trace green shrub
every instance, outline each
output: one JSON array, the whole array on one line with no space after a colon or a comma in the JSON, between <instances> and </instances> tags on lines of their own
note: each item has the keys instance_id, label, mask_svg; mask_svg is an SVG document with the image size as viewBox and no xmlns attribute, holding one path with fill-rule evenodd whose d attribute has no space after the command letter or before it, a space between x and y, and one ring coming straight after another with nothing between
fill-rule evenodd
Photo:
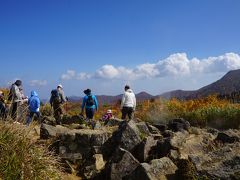
<instances>
[{"instance_id":1,"label":"green shrub","mask_svg":"<svg viewBox=\"0 0 240 180\"><path fill-rule=\"evenodd\" d=\"M44 104L46 105L41 106L40 111L41 111L41 115L44 116L50 116L54 113L52 113L52 108L50 104L48 103Z\"/></svg>"},{"instance_id":2,"label":"green shrub","mask_svg":"<svg viewBox=\"0 0 240 180\"><path fill-rule=\"evenodd\" d=\"M0 178L7 180L18 179L34 179L38 180L47 179L60 179L59 163L57 159L48 152L46 148L35 144L31 140L30 131L24 127L20 126L14 126L11 124L4 123L0 123L0 163Z\"/></svg>"},{"instance_id":3,"label":"green shrub","mask_svg":"<svg viewBox=\"0 0 240 180\"><path fill-rule=\"evenodd\" d=\"M162 101L160 104L157 100L153 105L151 105L145 114L144 119L147 121L156 123L160 122L163 123L167 123L169 119L178 118L183 118L188 121L189 121L191 125L196 126L203 127L208 126L220 129L236 128L240 128L240 107L238 104L234 104L218 101L216 100L212 103L211 99L206 103L203 98L195 102L187 101L176 101L178 100L170 101Z\"/></svg>"}]
</instances>

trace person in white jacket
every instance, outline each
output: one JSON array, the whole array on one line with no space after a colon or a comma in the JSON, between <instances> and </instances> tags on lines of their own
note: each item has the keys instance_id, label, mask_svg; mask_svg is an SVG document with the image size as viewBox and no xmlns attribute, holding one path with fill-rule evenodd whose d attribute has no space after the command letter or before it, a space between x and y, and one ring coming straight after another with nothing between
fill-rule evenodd
<instances>
[{"instance_id":1,"label":"person in white jacket","mask_svg":"<svg viewBox=\"0 0 240 180\"><path fill-rule=\"evenodd\" d=\"M21 101L22 100L21 97L20 89L19 89L22 85L22 81L20 80L15 80L17 81L13 84L12 85L10 89L9 96L8 94L8 99L11 103L11 109L10 107L11 116L13 120L16 120L17 116L17 112L18 110L19 104Z\"/></svg>"},{"instance_id":2,"label":"person in white jacket","mask_svg":"<svg viewBox=\"0 0 240 180\"><path fill-rule=\"evenodd\" d=\"M125 91L123 95L121 103L122 119L126 120L126 116L128 116L129 119L133 119L135 108L136 110L136 99L135 95L131 89L130 90L130 86L126 85L125 87Z\"/></svg>"}]
</instances>

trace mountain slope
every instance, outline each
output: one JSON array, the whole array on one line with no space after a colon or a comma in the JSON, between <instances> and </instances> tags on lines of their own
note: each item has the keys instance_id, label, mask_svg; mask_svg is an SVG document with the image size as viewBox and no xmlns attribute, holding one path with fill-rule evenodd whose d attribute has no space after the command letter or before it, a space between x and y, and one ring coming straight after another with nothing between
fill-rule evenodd
<instances>
[{"instance_id":1,"label":"mountain slope","mask_svg":"<svg viewBox=\"0 0 240 180\"><path fill-rule=\"evenodd\" d=\"M121 100L122 96L122 94L114 96L102 95L98 95L96 96L99 102L103 104L110 104L115 103ZM137 94L136 93L136 97L137 101L149 100L155 97L145 92L141 92ZM80 102L82 101L82 97L75 96L71 96L70 98L69 96L69 101L74 102Z\"/></svg>"},{"instance_id":2,"label":"mountain slope","mask_svg":"<svg viewBox=\"0 0 240 180\"><path fill-rule=\"evenodd\" d=\"M205 97L212 94L229 94L233 92L240 91L240 69L238 70L234 70L230 71L220 79L217 81L213 83L199 89L195 91L186 91L180 90L172 91L165 93L161 94L160 97L167 98L167 99L175 97L175 98L184 99L189 99L199 97Z\"/></svg>"}]
</instances>

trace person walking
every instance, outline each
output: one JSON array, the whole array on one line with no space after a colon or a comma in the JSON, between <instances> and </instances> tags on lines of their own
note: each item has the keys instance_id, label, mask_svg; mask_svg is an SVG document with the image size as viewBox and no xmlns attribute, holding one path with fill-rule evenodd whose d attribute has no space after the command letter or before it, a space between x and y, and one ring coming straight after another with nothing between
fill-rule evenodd
<instances>
[{"instance_id":1,"label":"person walking","mask_svg":"<svg viewBox=\"0 0 240 180\"><path fill-rule=\"evenodd\" d=\"M19 89L22 84L22 81L20 80L15 80L17 81L13 84L11 86L9 94L8 99L11 103L11 107L10 110L11 114L11 118L14 120L16 120L18 107L22 99L21 100L21 96L20 89Z\"/></svg>"},{"instance_id":2,"label":"person walking","mask_svg":"<svg viewBox=\"0 0 240 180\"><path fill-rule=\"evenodd\" d=\"M62 106L67 100L64 94L63 87L60 83L57 87L57 89L52 90L51 93L50 103L53 108L54 113L54 117L56 121L57 124L61 124L61 120L64 112Z\"/></svg>"},{"instance_id":3,"label":"person walking","mask_svg":"<svg viewBox=\"0 0 240 180\"><path fill-rule=\"evenodd\" d=\"M31 96L28 101L29 110L30 112L29 116L28 116L26 121L26 125L29 126L35 114L39 120L40 116L40 100L37 93L35 92L37 91L31 91Z\"/></svg>"},{"instance_id":4,"label":"person walking","mask_svg":"<svg viewBox=\"0 0 240 180\"><path fill-rule=\"evenodd\" d=\"M18 103L17 116L16 121L13 122L19 124L21 123L19 122L23 122L25 119L25 117L23 117L25 112L26 110L27 112L27 107L26 105L28 101L28 97L24 95L24 92L22 87L19 87L20 97L20 99Z\"/></svg>"},{"instance_id":5,"label":"person walking","mask_svg":"<svg viewBox=\"0 0 240 180\"><path fill-rule=\"evenodd\" d=\"M0 119L5 120L7 117L7 108L5 103L4 94L1 90L0 92Z\"/></svg>"},{"instance_id":6,"label":"person walking","mask_svg":"<svg viewBox=\"0 0 240 180\"><path fill-rule=\"evenodd\" d=\"M136 108L136 99L135 95L132 90L131 90L129 85L126 85L124 89L125 89L125 91L122 97L121 103L122 119L126 120L126 117L127 115L130 120L133 119L134 115L134 112Z\"/></svg>"},{"instance_id":7,"label":"person walking","mask_svg":"<svg viewBox=\"0 0 240 180\"><path fill-rule=\"evenodd\" d=\"M95 125L94 120L94 115L95 111L98 111L98 103L97 99L95 95L92 95L91 90L89 89L85 89L87 90L84 90L85 97L83 98L82 107L81 115L83 114L84 110L85 107L86 118L87 116L87 121L91 123L92 127L93 130Z\"/></svg>"}]
</instances>

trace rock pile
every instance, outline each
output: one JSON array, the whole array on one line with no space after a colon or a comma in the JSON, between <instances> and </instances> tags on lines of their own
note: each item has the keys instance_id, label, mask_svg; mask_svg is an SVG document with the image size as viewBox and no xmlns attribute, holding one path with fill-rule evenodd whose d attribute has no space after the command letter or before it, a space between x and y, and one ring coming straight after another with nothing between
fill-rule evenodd
<instances>
[{"instance_id":1,"label":"rock pile","mask_svg":"<svg viewBox=\"0 0 240 180\"><path fill-rule=\"evenodd\" d=\"M171 121L166 125L162 124L157 124L153 125L137 120L132 120L128 122L117 119L114 119L105 126L101 126L96 130L91 130L84 126L80 129L72 129L65 127L42 124L40 135L42 139L51 138L55 139L56 152L62 159L75 164L77 173L86 179L111 179L116 180L125 179L136 180L147 179L151 180L164 179L192 179L196 178L223 179L239 179L240 175L240 130L219 131L212 129L202 129L191 127L189 123L183 119L175 119Z\"/></svg>"}]
</instances>

